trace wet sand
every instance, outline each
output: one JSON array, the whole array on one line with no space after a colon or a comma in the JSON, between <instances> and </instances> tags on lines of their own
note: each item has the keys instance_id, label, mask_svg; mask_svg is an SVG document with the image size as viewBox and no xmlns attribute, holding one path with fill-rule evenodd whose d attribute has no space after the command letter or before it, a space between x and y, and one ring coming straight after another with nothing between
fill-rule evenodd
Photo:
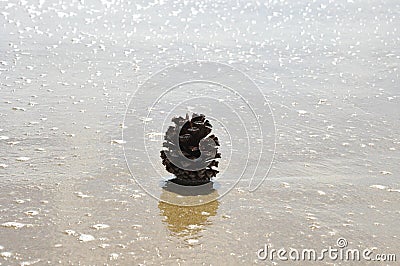
<instances>
[{"instance_id":1,"label":"wet sand","mask_svg":"<svg viewBox=\"0 0 400 266\"><path fill-rule=\"evenodd\" d=\"M109 3L105 1L74 1L70 3L21 1L17 3L1 2L0 65L0 265L105 265L203 265L273 264L257 259L257 251L267 243L275 248L324 248L335 245L338 237L345 237L352 248L376 248L377 253L399 253L400 184L399 179L400 140L399 49L398 24L400 5L395 1L337 1L330 3L285 2L268 4L219 2L180 3ZM170 64L199 59L230 64L247 74L259 85L272 107L276 125L277 147L272 169L263 185L251 194L247 189L249 179L247 175L226 195L205 205L189 207L171 205L151 197L134 181L126 165L121 137L124 115L136 86L157 71ZM241 161L228 161L229 148L240 147L241 142L222 146L222 166L230 169L230 174L223 174L204 198L221 196L226 186L235 182ZM163 189L162 177L145 175L151 164L146 156L139 156L136 160L144 169L135 173L162 200L176 197L176 193ZM230 112L223 112L218 116L230 126L239 122ZM166 102L160 104L158 111L169 111L172 107ZM270 162L266 161L259 166L265 170ZM160 159L157 171L163 171ZM154 161L160 154L150 154ZM273 261L280 265L289 262Z\"/></svg>"},{"instance_id":2,"label":"wet sand","mask_svg":"<svg viewBox=\"0 0 400 266\"><path fill-rule=\"evenodd\" d=\"M78 185L62 184L57 187L34 187L27 185L16 187L3 187L1 200L2 212L2 222L13 221L26 225L18 229L1 227L4 250L12 253L11 258L3 258L5 265L38 260L39 265L49 263L96 265L104 263L126 265L133 263L142 264L222 264L265 263L257 259L257 250L268 244L275 248L323 248L335 245L337 238L345 237L352 248L375 248L382 253L394 253L398 247L399 232L397 228L398 206L398 192L371 187L363 180L342 180L330 183L320 180L295 178L271 181L263 189L251 194L239 189L234 189L223 199L196 207L183 207L149 200L149 196L136 189L128 177L107 175L83 181ZM38 211L37 215L28 215L27 211ZM100 189L98 184L107 184L108 188Z\"/></svg>"}]
</instances>

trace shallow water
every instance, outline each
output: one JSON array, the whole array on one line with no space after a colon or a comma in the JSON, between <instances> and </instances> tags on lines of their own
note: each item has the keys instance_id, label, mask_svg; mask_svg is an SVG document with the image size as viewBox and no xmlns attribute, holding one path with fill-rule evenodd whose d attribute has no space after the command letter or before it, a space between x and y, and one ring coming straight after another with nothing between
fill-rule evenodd
<instances>
[{"instance_id":1,"label":"shallow water","mask_svg":"<svg viewBox=\"0 0 400 266\"><path fill-rule=\"evenodd\" d=\"M268 244L275 248L326 248L334 245L339 237L345 237L353 248L375 248L379 253L398 253L400 232L398 226L399 210L400 109L399 74L400 50L399 27L400 5L395 1L270 1L266 3L219 1L181 2L176 1L134 2L80 0L68 2L38 1L0 2L0 138L0 265L59 264L65 265L198 264L235 265L272 263L257 259L257 250ZM162 187L167 176L158 157L164 130L159 128L151 134L148 155L141 150L143 121L127 125L124 116L138 84L143 84L153 74L169 65L194 60L202 60L229 64L249 76L264 93L273 111L274 126L269 112L262 113L267 127L265 155L258 168L262 172L266 172L274 155L272 169L262 186L253 193L247 190L252 174L246 173L234 188L243 167L242 151L247 147L245 133L234 113L219 104L206 105L212 100L193 101L169 114L175 102L191 93L203 92L233 108L240 108L243 104L238 99L214 86L197 85L166 98L155 108L149 130L168 120L167 115L182 115L187 111L209 110L205 114L223 122L229 132L217 123L212 123L221 140L221 173L213 186L199 200L219 199L193 208L164 203L178 195ZM128 163L139 184L132 177L125 161L121 134L124 127L131 137L132 149L128 155ZM260 101L246 83L250 103ZM257 139L249 126L250 142L257 148ZM249 168L256 166L255 152L250 155ZM243 80L235 76L229 82L241 84ZM137 101L149 100L150 91ZM150 189L155 199L138 185ZM245 117L250 113L244 108L241 114ZM260 172L255 178L261 180Z\"/></svg>"}]
</instances>

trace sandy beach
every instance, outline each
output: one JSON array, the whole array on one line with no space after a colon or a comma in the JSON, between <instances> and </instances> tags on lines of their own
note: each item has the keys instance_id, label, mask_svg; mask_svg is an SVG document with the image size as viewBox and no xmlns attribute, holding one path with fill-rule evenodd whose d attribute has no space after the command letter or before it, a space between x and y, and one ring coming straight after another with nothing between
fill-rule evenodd
<instances>
[{"instance_id":1,"label":"sandy beach","mask_svg":"<svg viewBox=\"0 0 400 266\"><path fill-rule=\"evenodd\" d=\"M318 251L338 246L338 239L346 240L345 248L373 250L371 256L396 254L396 262L386 259L385 265L396 265L400 259L400 187L399 170L400 148L400 45L399 28L400 4L396 1L254 1L169 1L139 2L82 0L69 2L41 1L0 1L0 265L291 265L294 261L259 257L258 251L266 247L277 249L314 249ZM186 112L203 112L213 123L213 128L221 143L220 172L214 182L193 198L171 188L166 180L172 176L161 165L160 152L164 134L173 116L184 116ZM359 262L326 258L320 261L312 260L306 264L348 265L371 265L377 262L361 258ZM161 98L155 100L175 82L186 81ZM223 65L234 74L227 78L218 72ZM249 191L250 180L255 180L260 186L254 191ZM200 68L192 68L183 62L202 62ZM181 201L197 203L188 207L171 203ZM212 83L198 82L204 76L217 82ZM257 135L262 126L263 138ZM157 102L152 108L147 102Z\"/></svg>"}]
</instances>

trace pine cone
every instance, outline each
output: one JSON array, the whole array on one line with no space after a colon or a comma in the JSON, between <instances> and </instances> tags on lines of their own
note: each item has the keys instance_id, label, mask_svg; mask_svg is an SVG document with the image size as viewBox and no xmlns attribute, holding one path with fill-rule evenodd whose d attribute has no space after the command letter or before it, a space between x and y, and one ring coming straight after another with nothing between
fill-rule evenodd
<instances>
[{"instance_id":1,"label":"pine cone","mask_svg":"<svg viewBox=\"0 0 400 266\"><path fill-rule=\"evenodd\" d=\"M176 117L171 120L175 125L169 127L164 138L163 149L161 153L162 162L168 172L173 174L177 177L170 181L182 185L189 185L194 186L204 184L210 182L211 178L216 176L219 171L216 170L219 162L214 159L221 158L221 154L217 152L219 144L217 136L209 135L212 130L212 125L206 120L204 115L193 114L191 120L187 114L186 118L180 117Z\"/></svg>"}]
</instances>

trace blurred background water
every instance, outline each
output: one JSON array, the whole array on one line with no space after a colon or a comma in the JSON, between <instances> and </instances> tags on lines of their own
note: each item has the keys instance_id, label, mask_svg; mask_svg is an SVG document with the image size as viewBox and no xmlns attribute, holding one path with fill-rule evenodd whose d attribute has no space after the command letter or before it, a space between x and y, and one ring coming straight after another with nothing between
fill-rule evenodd
<instances>
[{"instance_id":1,"label":"blurred background water","mask_svg":"<svg viewBox=\"0 0 400 266\"><path fill-rule=\"evenodd\" d=\"M226 264L260 263L255 252L269 242L273 247L324 248L334 244L339 236L347 238L350 247L375 248L380 252L397 252L400 234L397 224L399 219L400 99L399 85L400 41L399 29L400 3L396 1L173 1L6 1L0 2L0 245L0 264L56 264L68 265L111 264ZM239 184L223 198L203 206L179 207L154 200L134 182L125 164L121 136L124 115L130 99L136 88L155 72L171 64L194 60L204 60L230 64L252 78L261 89L270 103L276 122L277 146L274 163L268 178L256 192L250 193ZM173 192L157 187L160 198L174 196ZM225 112L224 117L232 124L236 123L235 117ZM170 106L166 104L159 108L169 112ZM216 187L210 194L221 195ZM268 161L260 167L268 167Z\"/></svg>"}]
</instances>

